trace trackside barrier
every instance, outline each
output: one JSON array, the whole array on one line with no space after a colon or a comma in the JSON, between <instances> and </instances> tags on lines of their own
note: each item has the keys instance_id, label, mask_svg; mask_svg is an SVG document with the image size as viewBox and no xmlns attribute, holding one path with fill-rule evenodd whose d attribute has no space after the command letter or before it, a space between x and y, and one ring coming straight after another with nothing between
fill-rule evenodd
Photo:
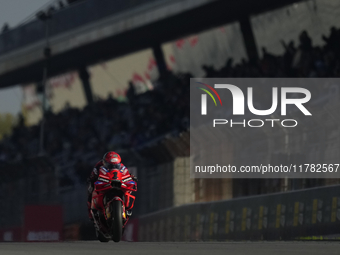
<instances>
[{"instance_id":1,"label":"trackside barrier","mask_svg":"<svg viewBox=\"0 0 340 255\"><path fill-rule=\"evenodd\" d=\"M24 224L24 210L26 205L51 205L60 204L58 201L58 179L57 172L51 159L47 157L37 157L35 158L24 159L18 162L13 162L11 161L7 163L3 162L0 163L0 205L6 205L1 207L0 214L0 229L12 228L14 226L20 226L21 229ZM9 234L8 233L6 239L11 239Z\"/></svg>"},{"instance_id":2,"label":"trackside barrier","mask_svg":"<svg viewBox=\"0 0 340 255\"><path fill-rule=\"evenodd\" d=\"M81 224L73 224L69 225L65 225L63 228L63 240L66 241L75 241L80 239L79 233L80 225Z\"/></svg>"},{"instance_id":3,"label":"trackside barrier","mask_svg":"<svg viewBox=\"0 0 340 255\"><path fill-rule=\"evenodd\" d=\"M139 218L138 241L184 241L201 240L206 241L221 240L283 240L306 239L316 236L322 236L327 239L327 235L340 234L340 185L316 188L306 190L267 195L263 195L237 199L215 202L190 204L153 213Z\"/></svg>"},{"instance_id":4,"label":"trackside barrier","mask_svg":"<svg viewBox=\"0 0 340 255\"><path fill-rule=\"evenodd\" d=\"M17 227L6 228L0 229L0 242L18 242L23 241L22 228L21 226L17 226Z\"/></svg>"},{"instance_id":5,"label":"trackside barrier","mask_svg":"<svg viewBox=\"0 0 340 255\"><path fill-rule=\"evenodd\" d=\"M63 240L63 234L62 230L63 222L62 210L62 206L58 205L26 205L24 208L23 221L23 225L14 227L0 228L0 242L4 241L5 242L54 242Z\"/></svg>"}]
</instances>

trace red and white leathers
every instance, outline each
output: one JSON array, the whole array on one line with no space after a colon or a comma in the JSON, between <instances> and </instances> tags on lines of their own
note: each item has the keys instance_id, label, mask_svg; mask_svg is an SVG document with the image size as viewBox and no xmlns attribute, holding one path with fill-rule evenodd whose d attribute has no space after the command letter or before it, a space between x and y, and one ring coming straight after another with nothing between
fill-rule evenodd
<instances>
[{"instance_id":1,"label":"red and white leathers","mask_svg":"<svg viewBox=\"0 0 340 255\"><path fill-rule=\"evenodd\" d=\"M92 219L92 215L90 209L91 209L91 205L92 195L94 184L97 180L99 175L99 171L101 171L100 167L104 167L103 160L102 160L98 162L97 163L93 169L88 180L88 185L89 183L88 190L88 200L87 204L88 208L88 214L90 219ZM127 168L121 162L119 170L122 172L123 175L131 175L132 178L136 178L134 176L130 174Z\"/></svg>"}]
</instances>

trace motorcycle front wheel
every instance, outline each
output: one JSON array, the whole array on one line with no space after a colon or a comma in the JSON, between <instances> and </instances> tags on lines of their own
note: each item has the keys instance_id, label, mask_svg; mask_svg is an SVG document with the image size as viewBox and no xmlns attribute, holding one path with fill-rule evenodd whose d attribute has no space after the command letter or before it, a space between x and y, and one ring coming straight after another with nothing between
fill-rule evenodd
<instances>
[{"instance_id":1,"label":"motorcycle front wheel","mask_svg":"<svg viewBox=\"0 0 340 255\"><path fill-rule=\"evenodd\" d=\"M116 200L111 203L112 222L111 228L112 234L112 239L114 242L118 242L121 240L122 236L123 223L122 214L122 205L121 201Z\"/></svg>"}]
</instances>

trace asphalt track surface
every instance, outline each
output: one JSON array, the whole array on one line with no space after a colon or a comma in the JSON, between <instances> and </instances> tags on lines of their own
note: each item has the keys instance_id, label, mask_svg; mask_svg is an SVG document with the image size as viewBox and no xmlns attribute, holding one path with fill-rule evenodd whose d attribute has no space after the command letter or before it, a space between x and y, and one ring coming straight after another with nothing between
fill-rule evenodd
<instances>
[{"instance_id":1,"label":"asphalt track surface","mask_svg":"<svg viewBox=\"0 0 340 255\"><path fill-rule=\"evenodd\" d=\"M153 243L139 242L134 243L130 242L124 242L116 243L112 242L106 243L102 243L95 241L84 242L39 243L0 243L0 255L75 255L119 254L164 255L212 255L216 254L231 255L286 255L297 255L306 254L311 255L318 254L325 254L330 255L335 254L340 255L340 242L215 242L211 242L167 243L155 242Z\"/></svg>"}]
</instances>

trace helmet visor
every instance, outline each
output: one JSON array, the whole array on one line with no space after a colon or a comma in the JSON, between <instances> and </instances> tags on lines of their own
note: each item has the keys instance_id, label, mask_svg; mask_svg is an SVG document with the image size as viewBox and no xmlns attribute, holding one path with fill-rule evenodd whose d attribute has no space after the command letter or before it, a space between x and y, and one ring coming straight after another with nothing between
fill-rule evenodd
<instances>
[{"instance_id":1,"label":"helmet visor","mask_svg":"<svg viewBox=\"0 0 340 255\"><path fill-rule=\"evenodd\" d=\"M111 170L115 169L119 170L121 166L121 163L110 163L106 162L105 161L104 166L107 170Z\"/></svg>"}]
</instances>

